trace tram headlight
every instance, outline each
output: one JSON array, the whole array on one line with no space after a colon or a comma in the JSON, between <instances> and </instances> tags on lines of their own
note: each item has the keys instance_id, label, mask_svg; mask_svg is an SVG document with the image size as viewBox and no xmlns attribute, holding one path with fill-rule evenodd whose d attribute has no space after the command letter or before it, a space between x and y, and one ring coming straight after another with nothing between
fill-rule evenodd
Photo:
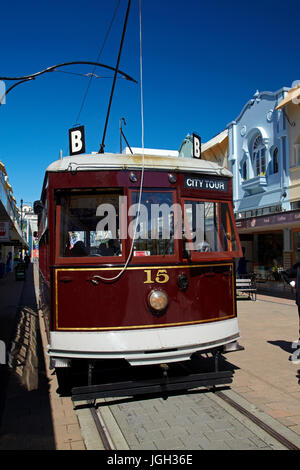
<instances>
[{"instance_id":1,"label":"tram headlight","mask_svg":"<svg viewBox=\"0 0 300 470\"><path fill-rule=\"evenodd\" d=\"M168 297L166 293L162 291L156 290L154 290L149 294L148 301L151 308L157 311L161 311L165 309L167 307L168 303Z\"/></svg>"}]
</instances>

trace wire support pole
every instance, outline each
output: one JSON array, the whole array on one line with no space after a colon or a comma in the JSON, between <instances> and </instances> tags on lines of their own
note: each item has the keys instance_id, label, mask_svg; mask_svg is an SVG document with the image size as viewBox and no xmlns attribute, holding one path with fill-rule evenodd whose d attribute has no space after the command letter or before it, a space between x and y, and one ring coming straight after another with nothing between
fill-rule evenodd
<instances>
[{"instance_id":1,"label":"wire support pole","mask_svg":"<svg viewBox=\"0 0 300 470\"><path fill-rule=\"evenodd\" d=\"M132 155L133 153L133 152L126 138L122 129L122 122L123 120L125 126L126 124L126 122L124 118L121 118L120 121L120 155L122 152L122 137L123 137Z\"/></svg>"},{"instance_id":2,"label":"wire support pole","mask_svg":"<svg viewBox=\"0 0 300 470\"><path fill-rule=\"evenodd\" d=\"M117 64L114 70L115 70L113 82L110 97L108 109L105 124L102 140L102 142L98 153L104 153L105 141L106 134L107 128L110 112L113 95L117 76L118 72L120 59L124 40L126 30L127 26L128 17L130 8L131 0L129 0L128 3L125 20L122 35L119 51L117 62Z\"/></svg>"}]
</instances>

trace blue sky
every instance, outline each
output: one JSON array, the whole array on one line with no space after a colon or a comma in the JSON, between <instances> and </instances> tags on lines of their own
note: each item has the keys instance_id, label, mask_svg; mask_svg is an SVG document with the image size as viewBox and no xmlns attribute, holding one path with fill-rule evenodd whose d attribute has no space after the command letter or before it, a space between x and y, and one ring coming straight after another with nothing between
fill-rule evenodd
<instances>
[{"instance_id":1,"label":"blue sky","mask_svg":"<svg viewBox=\"0 0 300 470\"><path fill-rule=\"evenodd\" d=\"M142 0L143 82L145 137L145 147L177 150L187 133L197 132L205 142L224 129L239 113L244 105L256 91L275 91L300 79L299 62L299 0L280 2L265 0L242 1L162 0ZM6 104L0 107L0 160L5 164L18 204L21 198L27 203L39 199L45 170L50 163L59 158L60 149L65 157L69 154L68 131L75 124L89 80L81 75L93 71L93 66L67 66L59 72L52 72L17 87L7 96ZM63 62L81 60L96 61L118 0L43 0L17 0L13 2L2 2L0 26L0 76L23 76ZM124 116L127 124L124 131L130 146L141 147L140 85L118 78L112 105L105 146L107 152L119 152L119 120ZM93 79L78 123L85 126L87 152L98 151L101 143L113 74L102 68L97 68L96 73L104 78ZM139 81L139 0L132 0L127 30L119 68ZM116 17L99 61L115 67L128 0L121 0ZM6 81L7 88L14 83Z\"/></svg>"}]
</instances>

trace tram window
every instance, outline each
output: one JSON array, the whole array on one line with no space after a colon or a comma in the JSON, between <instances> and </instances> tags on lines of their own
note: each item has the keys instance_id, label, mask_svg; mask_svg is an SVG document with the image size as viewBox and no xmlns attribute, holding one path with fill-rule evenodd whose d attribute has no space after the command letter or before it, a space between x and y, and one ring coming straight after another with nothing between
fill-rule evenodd
<instances>
[{"instance_id":1,"label":"tram window","mask_svg":"<svg viewBox=\"0 0 300 470\"><path fill-rule=\"evenodd\" d=\"M210 201L184 200L184 236L185 242L184 247L185 251L192 251L198 253L235 251L238 249L233 227L230 211L227 203L212 202Z\"/></svg>"},{"instance_id":2,"label":"tram window","mask_svg":"<svg viewBox=\"0 0 300 470\"><path fill-rule=\"evenodd\" d=\"M137 220L134 248L134 256L159 256L174 255L174 219L173 196L173 192L144 191L141 197L140 214L139 219L137 216L138 212L139 192L134 191L132 194L132 204L130 214L133 218L129 225L129 233L132 238Z\"/></svg>"},{"instance_id":3,"label":"tram window","mask_svg":"<svg viewBox=\"0 0 300 470\"><path fill-rule=\"evenodd\" d=\"M238 249L237 241L234 230L232 218L230 213L228 203L220 203L220 236L224 251L237 251Z\"/></svg>"},{"instance_id":4,"label":"tram window","mask_svg":"<svg viewBox=\"0 0 300 470\"><path fill-rule=\"evenodd\" d=\"M60 197L61 214L60 233L60 257L103 256L122 256L122 245L120 235L119 193L84 194L80 194L66 194Z\"/></svg>"}]
</instances>

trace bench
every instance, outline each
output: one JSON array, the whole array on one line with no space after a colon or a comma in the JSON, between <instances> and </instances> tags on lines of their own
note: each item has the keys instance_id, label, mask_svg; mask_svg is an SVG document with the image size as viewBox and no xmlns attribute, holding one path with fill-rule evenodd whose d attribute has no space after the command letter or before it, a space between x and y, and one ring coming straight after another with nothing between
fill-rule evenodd
<instances>
[{"instance_id":1,"label":"bench","mask_svg":"<svg viewBox=\"0 0 300 470\"><path fill-rule=\"evenodd\" d=\"M249 299L256 300L256 292L257 292L255 276L248 277L242 278L237 278L236 281L236 295L241 298L243 293L247 294Z\"/></svg>"}]
</instances>

